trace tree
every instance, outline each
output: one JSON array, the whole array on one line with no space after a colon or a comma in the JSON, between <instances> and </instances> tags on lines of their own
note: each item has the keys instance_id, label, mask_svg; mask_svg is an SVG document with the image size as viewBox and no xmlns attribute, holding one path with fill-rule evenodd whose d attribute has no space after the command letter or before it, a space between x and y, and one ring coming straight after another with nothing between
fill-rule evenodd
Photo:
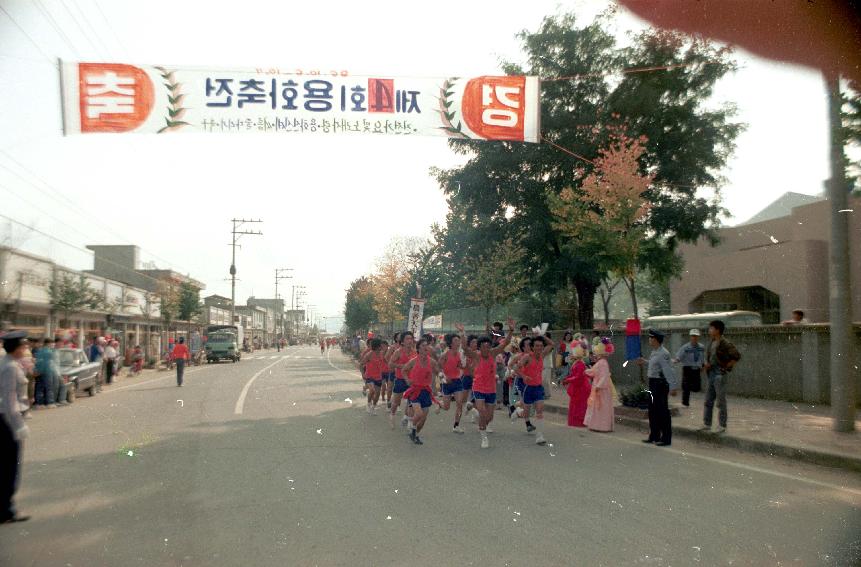
<instances>
[{"instance_id":1,"label":"tree","mask_svg":"<svg viewBox=\"0 0 861 567\"><path fill-rule=\"evenodd\" d=\"M593 256L600 267L623 281L630 292L634 319L639 317L635 278L640 257L641 242L646 238L646 220L651 206L644 197L654 178L653 174L641 174L639 161L645 150L645 137L630 139L621 128L613 128L609 148L599 150L599 155L594 161L594 169L583 179L580 191L565 188L558 195L551 192L548 198L555 221L553 225L561 234L593 250ZM602 293L606 323L608 298ZM613 289L606 286L611 294Z\"/></svg>"},{"instance_id":2,"label":"tree","mask_svg":"<svg viewBox=\"0 0 861 567\"><path fill-rule=\"evenodd\" d=\"M366 276L362 276L351 283L346 293L344 313L346 327L352 332L359 332L367 329L371 322L377 319L377 314L374 308L375 299L373 294L371 281Z\"/></svg>"},{"instance_id":3,"label":"tree","mask_svg":"<svg viewBox=\"0 0 861 567\"><path fill-rule=\"evenodd\" d=\"M190 321L202 312L202 307L199 295L199 289L188 282L182 282L179 287L177 302L177 312L179 320Z\"/></svg>"},{"instance_id":4,"label":"tree","mask_svg":"<svg viewBox=\"0 0 861 567\"><path fill-rule=\"evenodd\" d=\"M160 315L166 331L170 331L171 326L178 315L180 298L179 289L175 282L169 279L161 279L156 285L156 289L155 294L158 299L160 307Z\"/></svg>"},{"instance_id":5,"label":"tree","mask_svg":"<svg viewBox=\"0 0 861 567\"><path fill-rule=\"evenodd\" d=\"M734 107L707 105L716 81L736 67L727 49L671 32L648 30L632 38L631 47L617 47L614 35L606 30L612 16L604 14L589 25L578 27L573 14L546 17L537 31L520 34L527 64L505 63L504 69L507 74L542 76L542 138L581 157L570 156L547 144L451 140L450 147L468 160L462 167L432 171L449 199L453 222L447 222L446 231L477 233L496 232L496 239L519 235L527 253L523 262L531 280L526 293L541 289L548 298L558 289L577 289L580 327L592 327L595 295L605 271L595 262L590 250L555 230L547 196L549 192L559 194L564 188L579 193L601 148L608 147L609 127L625 124L631 138L646 137L639 172L655 176L651 188L645 195L650 205L645 240L641 244L641 258L661 267L671 266L679 244L715 236L723 210L717 201L698 197L698 188L720 186L720 169L725 165L741 126L732 122ZM622 73L625 68L670 68L636 73ZM454 239L474 243L477 238Z\"/></svg>"},{"instance_id":6,"label":"tree","mask_svg":"<svg viewBox=\"0 0 861 567\"><path fill-rule=\"evenodd\" d=\"M669 280L664 278L660 278L655 276L647 270L645 271L640 271L637 276L638 287L642 296L650 305L647 311L648 316L671 315L670 293Z\"/></svg>"},{"instance_id":7,"label":"tree","mask_svg":"<svg viewBox=\"0 0 861 567\"><path fill-rule=\"evenodd\" d=\"M70 321L71 315L78 313L84 309L97 310L104 306L104 299L97 291L90 287L84 276L80 275L76 278L70 274L64 272L48 283L49 298L52 311L62 313L65 320Z\"/></svg>"},{"instance_id":8,"label":"tree","mask_svg":"<svg viewBox=\"0 0 861 567\"><path fill-rule=\"evenodd\" d=\"M505 304L521 293L526 284L527 280L523 266L525 251L510 238L497 244L496 248L479 257L467 260L467 267L471 275L465 286L467 297L485 308L486 324L490 324L490 312L494 307Z\"/></svg>"}]
</instances>

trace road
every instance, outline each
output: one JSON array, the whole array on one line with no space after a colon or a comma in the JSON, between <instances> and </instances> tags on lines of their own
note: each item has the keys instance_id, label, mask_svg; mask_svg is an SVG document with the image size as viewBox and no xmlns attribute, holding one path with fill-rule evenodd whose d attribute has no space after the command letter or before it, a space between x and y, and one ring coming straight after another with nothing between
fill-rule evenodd
<instances>
[{"instance_id":1,"label":"road","mask_svg":"<svg viewBox=\"0 0 861 567\"><path fill-rule=\"evenodd\" d=\"M30 423L18 503L21 512L33 516L29 522L0 526L0 566L132 566L407 565L852 565L861 560L861 478L855 474L732 452L679 438L670 450L643 445L631 429L604 435L566 428L559 418L549 420L546 447L536 446L522 428L498 418L490 450L481 450L474 424L463 437L450 433L450 415L431 416L422 447L411 444L402 429L391 430L385 417L365 413L358 376L338 350L322 356L316 347L292 347L241 361L190 369L181 389L167 372L129 380L94 398L83 398L70 407L37 413Z\"/></svg>"}]
</instances>

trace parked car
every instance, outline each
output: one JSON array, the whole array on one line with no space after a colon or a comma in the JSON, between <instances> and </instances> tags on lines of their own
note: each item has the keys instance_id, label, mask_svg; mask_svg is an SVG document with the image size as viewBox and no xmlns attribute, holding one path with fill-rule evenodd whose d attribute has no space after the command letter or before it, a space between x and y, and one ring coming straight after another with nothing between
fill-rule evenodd
<instances>
[{"instance_id":1,"label":"parked car","mask_svg":"<svg viewBox=\"0 0 861 567\"><path fill-rule=\"evenodd\" d=\"M92 397L95 393L97 375L101 367L101 362L90 362L86 354L82 349L74 348L62 348L58 349L59 363L59 368L61 379L66 383L74 384L74 389L76 393L87 391Z\"/></svg>"}]
</instances>

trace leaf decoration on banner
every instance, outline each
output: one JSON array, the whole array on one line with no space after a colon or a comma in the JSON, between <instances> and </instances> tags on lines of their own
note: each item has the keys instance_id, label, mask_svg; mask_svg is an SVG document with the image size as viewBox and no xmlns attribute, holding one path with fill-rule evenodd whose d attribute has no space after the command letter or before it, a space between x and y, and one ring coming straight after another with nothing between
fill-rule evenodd
<instances>
[{"instance_id":1,"label":"leaf decoration on banner","mask_svg":"<svg viewBox=\"0 0 861 567\"><path fill-rule=\"evenodd\" d=\"M177 82L173 71L169 71L162 67L154 67L160 72L161 78L165 81L164 86L169 90L168 100L170 104L167 108L168 117L165 117L166 126L158 130L158 134L173 131L188 125L188 123L181 120L187 108L182 106L182 102L185 96L181 91L182 84Z\"/></svg>"},{"instance_id":2,"label":"leaf decoration on banner","mask_svg":"<svg viewBox=\"0 0 861 567\"><path fill-rule=\"evenodd\" d=\"M450 98L454 95L453 86L460 77L453 77L446 80L440 90L439 103L439 107L436 111L440 114L444 125L438 128L446 131L450 137L465 139L469 139L469 137L462 129L462 121L457 121L456 127L453 122L457 113L451 109L454 101Z\"/></svg>"}]
</instances>

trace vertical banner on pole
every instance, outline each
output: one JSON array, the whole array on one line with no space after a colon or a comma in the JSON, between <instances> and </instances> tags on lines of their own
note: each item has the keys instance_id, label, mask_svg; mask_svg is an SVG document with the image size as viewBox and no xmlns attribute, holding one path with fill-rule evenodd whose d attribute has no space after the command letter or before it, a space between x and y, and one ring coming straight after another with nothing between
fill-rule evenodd
<instances>
[{"instance_id":1,"label":"vertical banner on pole","mask_svg":"<svg viewBox=\"0 0 861 567\"><path fill-rule=\"evenodd\" d=\"M640 337L641 331L641 323L639 319L628 319L626 323L626 360L634 360L640 358L642 354Z\"/></svg>"},{"instance_id":2,"label":"vertical banner on pole","mask_svg":"<svg viewBox=\"0 0 861 567\"><path fill-rule=\"evenodd\" d=\"M411 300L411 304L407 326L407 330L412 332L414 336L418 338L421 334L422 330L423 315L424 309L425 299L413 298Z\"/></svg>"}]
</instances>

